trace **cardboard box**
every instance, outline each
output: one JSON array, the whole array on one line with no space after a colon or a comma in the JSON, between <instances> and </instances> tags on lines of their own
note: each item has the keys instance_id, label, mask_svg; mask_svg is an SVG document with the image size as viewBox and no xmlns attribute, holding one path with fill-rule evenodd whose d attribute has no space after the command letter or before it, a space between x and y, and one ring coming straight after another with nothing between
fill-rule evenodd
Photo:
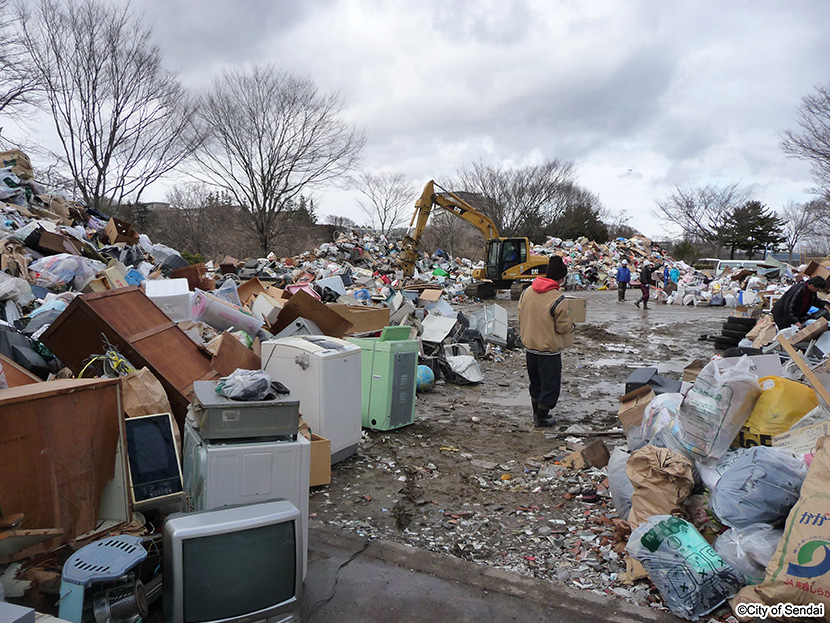
<instances>
[{"instance_id":1,"label":"cardboard box","mask_svg":"<svg viewBox=\"0 0 830 623\"><path fill-rule=\"evenodd\" d=\"M119 271L117 267L111 266L103 271L111 289L116 289L126 287L129 285L126 280L126 276Z\"/></svg>"},{"instance_id":2,"label":"cardboard box","mask_svg":"<svg viewBox=\"0 0 830 623\"><path fill-rule=\"evenodd\" d=\"M331 440L312 434L311 438L310 471L309 486L317 486L329 484L331 481Z\"/></svg>"},{"instance_id":3,"label":"cardboard box","mask_svg":"<svg viewBox=\"0 0 830 623\"><path fill-rule=\"evenodd\" d=\"M819 318L816 322L812 323L800 330L789 339L790 344L797 344L803 342L807 342L818 337L822 333L827 330L828 322L825 318Z\"/></svg>"},{"instance_id":4,"label":"cardboard box","mask_svg":"<svg viewBox=\"0 0 830 623\"><path fill-rule=\"evenodd\" d=\"M390 324L390 309L384 308L338 304L331 304L328 306L353 325L349 334L353 335L380 331Z\"/></svg>"},{"instance_id":5,"label":"cardboard box","mask_svg":"<svg viewBox=\"0 0 830 623\"><path fill-rule=\"evenodd\" d=\"M830 280L830 268L827 267L814 261L811 261L803 273L809 277L818 276L824 277L826 280Z\"/></svg>"},{"instance_id":6,"label":"cardboard box","mask_svg":"<svg viewBox=\"0 0 830 623\"><path fill-rule=\"evenodd\" d=\"M619 398L620 404L618 411L618 417L623 426L626 430L635 426L641 426L645 409L655 396L654 392L650 386L644 386L626 394Z\"/></svg>"},{"instance_id":7,"label":"cardboard box","mask_svg":"<svg viewBox=\"0 0 830 623\"><path fill-rule=\"evenodd\" d=\"M775 436L772 440L772 446L784 448L796 454L811 454L815 451L817 442L819 439L830 434L830 422L822 422L802 428L785 432Z\"/></svg>"},{"instance_id":8,"label":"cardboard box","mask_svg":"<svg viewBox=\"0 0 830 623\"><path fill-rule=\"evenodd\" d=\"M33 170L29 157L23 152L16 149L0 152L0 167L4 168L8 167L12 167L12 173L16 175L22 180L34 179Z\"/></svg>"},{"instance_id":9,"label":"cardboard box","mask_svg":"<svg viewBox=\"0 0 830 623\"><path fill-rule=\"evenodd\" d=\"M566 296L564 301L559 305L566 305L570 315L570 321L574 323L582 323L586 322L587 307L585 298L583 299Z\"/></svg>"},{"instance_id":10,"label":"cardboard box","mask_svg":"<svg viewBox=\"0 0 830 623\"><path fill-rule=\"evenodd\" d=\"M110 244L114 244L123 242L132 245L138 244L139 240L139 234L134 228L132 224L120 220L112 217L105 227L104 232L108 239Z\"/></svg>"},{"instance_id":11,"label":"cardboard box","mask_svg":"<svg viewBox=\"0 0 830 623\"><path fill-rule=\"evenodd\" d=\"M267 286L255 277L238 286L237 292L241 302L245 303L251 297L266 292Z\"/></svg>"}]
</instances>

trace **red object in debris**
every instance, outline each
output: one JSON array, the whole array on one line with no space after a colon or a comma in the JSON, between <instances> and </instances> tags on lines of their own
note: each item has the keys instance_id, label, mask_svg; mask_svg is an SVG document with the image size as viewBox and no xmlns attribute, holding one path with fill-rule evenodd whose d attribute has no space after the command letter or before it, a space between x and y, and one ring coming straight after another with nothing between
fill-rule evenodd
<instances>
[{"instance_id":1,"label":"red object in debris","mask_svg":"<svg viewBox=\"0 0 830 623\"><path fill-rule=\"evenodd\" d=\"M531 556L524 556L524 558L530 561L536 561L535 557Z\"/></svg>"}]
</instances>

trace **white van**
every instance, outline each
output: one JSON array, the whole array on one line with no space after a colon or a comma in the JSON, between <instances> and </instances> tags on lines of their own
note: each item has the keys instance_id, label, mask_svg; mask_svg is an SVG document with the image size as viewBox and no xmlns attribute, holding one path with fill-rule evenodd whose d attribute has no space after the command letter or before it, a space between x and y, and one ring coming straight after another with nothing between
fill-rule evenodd
<instances>
[{"instance_id":1,"label":"white van","mask_svg":"<svg viewBox=\"0 0 830 623\"><path fill-rule=\"evenodd\" d=\"M747 260L719 260L716 269L716 275L720 275L723 270L732 270L738 268L743 268L756 271L759 266L768 265L762 260Z\"/></svg>"}]
</instances>

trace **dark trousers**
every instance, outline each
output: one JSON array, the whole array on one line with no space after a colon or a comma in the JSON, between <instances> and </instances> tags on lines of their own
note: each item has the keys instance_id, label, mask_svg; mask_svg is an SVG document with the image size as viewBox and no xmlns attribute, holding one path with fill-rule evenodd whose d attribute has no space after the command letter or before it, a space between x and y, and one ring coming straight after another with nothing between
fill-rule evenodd
<instances>
[{"instance_id":1,"label":"dark trousers","mask_svg":"<svg viewBox=\"0 0 830 623\"><path fill-rule=\"evenodd\" d=\"M625 293L628 286L628 282L618 282L618 300L623 301L625 300Z\"/></svg>"},{"instance_id":2,"label":"dark trousers","mask_svg":"<svg viewBox=\"0 0 830 623\"><path fill-rule=\"evenodd\" d=\"M540 409L552 409L556 406L560 394L562 365L561 353L553 355L542 355L526 352L526 362L530 385L530 392L531 400L538 403Z\"/></svg>"},{"instance_id":3,"label":"dark trousers","mask_svg":"<svg viewBox=\"0 0 830 623\"><path fill-rule=\"evenodd\" d=\"M641 294L641 299L646 303L649 299L650 294L649 285L645 284L640 284L640 288L642 295Z\"/></svg>"}]
</instances>

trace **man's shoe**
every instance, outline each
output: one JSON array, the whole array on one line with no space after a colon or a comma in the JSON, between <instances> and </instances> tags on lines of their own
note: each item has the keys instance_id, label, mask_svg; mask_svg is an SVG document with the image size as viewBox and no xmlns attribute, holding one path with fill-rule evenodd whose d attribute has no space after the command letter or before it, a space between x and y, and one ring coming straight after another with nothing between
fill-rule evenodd
<instances>
[{"instance_id":1,"label":"man's shoe","mask_svg":"<svg viewBox=\"0 0 830 623\"><path fill-rule=\"evenodd\" d=\"M648 308L648 301L643 301L643 309L647 310Z\"/></svg>"},{"instance_id":2,"label":"man's shoe","mask_svg":"<svg viewBox=\"0 0 830 623\"><path fill-rule=\"evenodd\" d=\"M638 299L635 303L634 302L635 306L639 308L640 306L640 300L642 299Z\"/></svg>"},{"instance_id":3,"label":"man's shoe","mask_svg":"<svg viewBox=\"0 0 830 623\"><path fill-rule=\"evenodd\" d=\"M547 416L549 417L543 418L534 417L534 426L538 428L552 427L556 425L556 421L553 417Z\"/></svg>"}]
</instances>

